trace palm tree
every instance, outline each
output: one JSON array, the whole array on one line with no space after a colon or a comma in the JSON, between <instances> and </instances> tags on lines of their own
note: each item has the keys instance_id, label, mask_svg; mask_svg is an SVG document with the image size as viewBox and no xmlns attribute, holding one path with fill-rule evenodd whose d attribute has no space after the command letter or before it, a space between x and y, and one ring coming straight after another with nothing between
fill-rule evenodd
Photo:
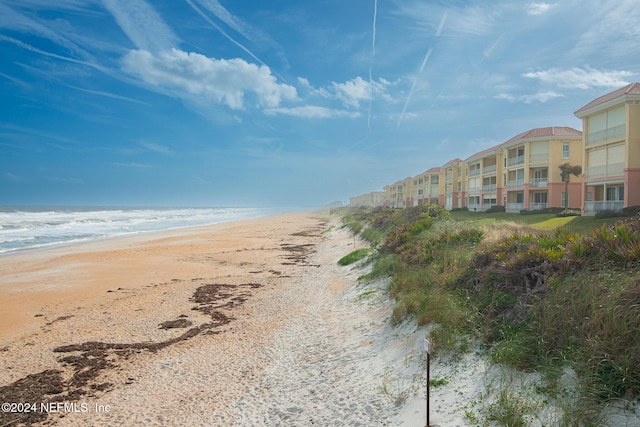
<instances>
[{"instance_id":1,"label":"palm tree","mask_svg":"<svg viewBox=\"0 0 640 427\"><path fill-rule=\"evenodd\" d=\"M570 181L570 175L578 176L582 173L582 169L580 165L571 165L567 162L559 166L559 168L561 171L562 181L565 182L565 197L564 204L563 208L568 208L568 185Z\"/></svg>"}]
</instances>

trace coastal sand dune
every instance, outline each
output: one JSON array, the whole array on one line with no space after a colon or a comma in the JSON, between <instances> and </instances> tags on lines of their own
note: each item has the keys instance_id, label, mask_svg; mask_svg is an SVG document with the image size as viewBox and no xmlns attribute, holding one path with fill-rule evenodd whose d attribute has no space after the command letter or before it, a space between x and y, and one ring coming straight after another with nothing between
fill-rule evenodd
<instances>
[{"instance_id":1,"label":"coastal sand dune","mask_svg":"<svg viewBox=\"0 0 640 427\"><path fill-rule=\"evenodd\" d=\"M357 284L363 269L337 266L336 260L361 245L334 220L329 221L318 215L303 213L94 243L0 257L0 392L3 401L32 402L40 406L29 414L1 413L0 426L22 422L66 426L101 425L413 425L421 421L419 408L399 417L408 392L414 397L424 393L418 341L422 336L415 327L393 328L388 324L391 305L382 283Z\"/></svg>"}]
</instances>

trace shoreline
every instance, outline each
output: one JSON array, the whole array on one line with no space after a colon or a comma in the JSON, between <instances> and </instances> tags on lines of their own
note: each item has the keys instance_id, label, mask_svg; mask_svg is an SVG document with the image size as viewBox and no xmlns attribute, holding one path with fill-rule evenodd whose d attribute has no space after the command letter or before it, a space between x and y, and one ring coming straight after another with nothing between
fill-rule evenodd
<instances>
[{"instance_id":1,"label":"shoreline","mask_svg":"<svg viewBox=\"0 0 640 427\"><path fill-rule=\"evenodd\" d=\"M313 215L309 212L296 212L257 218L221 222L214 224L145 232L124 236L116 236L32 250L24 250L0 254L0 345L7 334L15 336L21 332L15 330L21 323L28 324L33 322L32 316L39 314L38 305L48 305L59 302L63 297L76 298L87 301L91 300L94 292L101 292L125 286L134 286L130 278L123 277L120 284L106 280L105 269L100 269L100 264L109 261L108 257L120 252L119 257L125 256L139 248L159 246L169 242L178 242L209 235L214 239L216 234L222 234L231 229L246 227L257 227L263 220L267 223L291 216ZM134 259L130 268L130 277L145 275L148 261L143 259L141 265L136 265ZM76 273L68 279L63 273ZM96 258L91 254L104 254L102 258ZM93 282L82 284L87 277ZM16 310L15 304L21 306L22 310ZM42 301L45 296L51 300Z\"/></svg>"},{"instance_id":2,"label":"shoreline","mask_svg":"<svg viewBox=\"0 0 640 427\"><path fill-rule=\"evenodd\" d=\"M209 224L187 225L166 228L153 230L143 230L133 231L99 237L94 237L69 241L55 242L38 245L34 247L19 248L0 251L0 261L5 256L31 252L44 251L84 244L96 243L113 239L122 239L151 236L158 233L163 234L163 233L178 232L185 230L214 227L223 224L254 220L289 215L299 213L309 213L322 211L322 208L299 209L273 208L259 208L266 210L271 209L276 212L251 218L243 218L223 220L218 220ZM82 212L92 212L94 208L90 207L74 206L73 208L78 209ZM175 209L228 209L226 208L157 208L170 210ZM36 206L33 212L39 212ZM128 208L134 210L137 208ZM118 208L112 208L118 210Z\"/></svg>"}]
</instances>

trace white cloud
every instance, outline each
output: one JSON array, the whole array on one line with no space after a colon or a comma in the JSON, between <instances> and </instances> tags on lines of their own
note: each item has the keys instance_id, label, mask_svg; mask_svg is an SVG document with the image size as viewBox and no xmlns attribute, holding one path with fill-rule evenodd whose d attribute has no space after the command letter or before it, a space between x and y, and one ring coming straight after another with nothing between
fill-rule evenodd
<instances>
[{"instance_id":1,"label":"white cloud","mask_svg":"<svg viewBox=\"0 0 640 427\"><path fill-rule=\"evenodd\" d=\"M516 97L512 95L505 93L501 93L499 94L494 96L493 98L495 99L499 99L506 100L510 102L512 102L516 101Z\"/></svg>"},{"instance_id":2,"label":"white cloud","mask_svg":"<svg viewBox=\"0 0 640 427\"><path fill-rule=\"evenodd\" d=\"M243 109L245 94L252 93L257 99L257 105L265 107L277 107L282 100L297 100L297 90L289 85L277 83L268 66L251 64L239 58L229 60L210 58L197 53L189 53L175 49L154 54L143 50L132 50L122 58L122 66L125 71L137 75L148 84L165 89L183 91L188 94L209 97L233 109Z\"/></svg>"},{"instance_id":3,"label":"white cloud","mask_svg":"<svg viewBox=\"0 0 640 427\"><path fill-rule=\"evenodd\" d=\"M547 12L551 9L558 5L557 4L553 4L542 2L531 2L528 6L527 11L528 15L541 15Z\"/></svg>"},{"instance_id":4,"label":"white cloud","mask_svg":"<svg viewBox=\"0 0 640 427\"><path fill-rule=\"evenodd\" d=\"M602 71L587 67L584 69L575 67L567 70L556 68L541 71L525 73L523 77L540 80L544 83L553 84L560 87L578 89L623 87L629 83L622 78L633 75L633 73L626 71Z\"/></svg>"},{"instance_id":5,"label":"white cloud","mask_svg":"<svg viewBox=\"0 0 640 427\"><path fill-rule=\"evenodd\" d=\"M357 112L351 112L342 110L338 110L317 106L301 106L303 107L283 108L274 108L266 109L265 112L268 115L286 115L307 118L335 118L339 117L356 118L360 116L361 114Z\"/></svg>"},{"instance_id":6,"label":"white cloud","mask_svg":"<svg viewBox=\"0 0 640 427\"><path fill-rule=\"evenodd\" d=\"M313 95L329 99L335 99L341 101L346 107L355 108L360 108L362 102L367 102L377 99L381 99L387 101L392 101L392 97L388 94L387 89L392 83L382 78L375 81L369 81L357 76L357 77L343 83L333 82L325 88L314 88L307 79L298 76L298 82L302 87Z\"/></svg>"},{"instance_id":7,"label":"white cloud","mask_svg":"<svg viewBox=\"0 0 640 427\"><path fill-rule=\"evenodd\" d=\"M553 91L543 91L533 94L516 96L506 93L501 93L493 97L494 99L505 100L509 102L514 102L519 101L528 104L535 102L543 103L552 99L565 96L561 94Z\"/></svg>"},{"instance_id":8,"label":"white cloud","mask_svg":"<svg viewBox=\"0 0 640 427\"><path fill-rule=\"evenodd\" d=\"M518 98L521 102L528 103L538 102L543 103L554 98L563 97L564 95L558 93L553 91L545 91L541 92L538 92L534 94L528 95L523 95Z\"/></svg>"},{"instance_id":9,"label":"white cloud","mask_svg":"<svg viewBox=\"0 0 640 427\"><path fill-rule=\"evenodd\" d=\"M347 106L358 108L361 101L370 101L373 97L373 92L375 89L380 87L380 85L374 82L371 83L358 76L358 77L344 83L340 83L332 82L331 87L332 91L340 101Z\"/></svg>"}]
</instances>

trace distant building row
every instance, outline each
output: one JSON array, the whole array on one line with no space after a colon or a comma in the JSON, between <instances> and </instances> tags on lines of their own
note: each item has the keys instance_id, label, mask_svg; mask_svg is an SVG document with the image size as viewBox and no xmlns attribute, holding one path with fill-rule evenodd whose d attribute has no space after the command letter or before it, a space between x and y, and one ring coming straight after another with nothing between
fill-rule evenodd
<instances>
[{"instance_id":1,"label":"distant building row","mask_svg":"<svg viewBox=\"0 0 640 427\"><path fill-rule=\"evenodd\" d=\"M510 212L558 207L580 208L587 215L606 209L620 210L624 207L640 205L640 83L634 83L595 99L574 113L582 122L583 132L567 127L549 127L532 129L515 136L502 144L474 154L465 160L454 159L440 167L433 167L413 177L409 177L384 187L384 191L365 194L350 198L350 206L383 206L402 208L434 203L442 205L448 210L465 207L471 210L486 210L495 205L500 205ZM571 176L568 184L562 180L560 165L581 166L580 176Z\"/></svg>"}]
</instances>

